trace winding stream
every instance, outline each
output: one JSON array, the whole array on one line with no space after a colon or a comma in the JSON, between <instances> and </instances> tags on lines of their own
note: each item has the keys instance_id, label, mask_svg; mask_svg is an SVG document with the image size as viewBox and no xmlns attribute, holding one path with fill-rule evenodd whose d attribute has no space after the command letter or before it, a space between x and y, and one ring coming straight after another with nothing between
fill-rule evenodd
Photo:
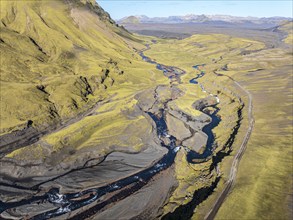
<instances>
[{"instance_id":1,"label":"winding stream","mask_svg":"<svg viewBox=\"0 0 293 220\"><path fill-rule=\"evenodd\" d=\"M180 146L176 146L176 138L173 136L168 134L168 129L165 120L165 113L163 108L160 117L149 112L146 113L152 118L156 125L157 134L160 139L164 138L169 140L167 146L162 140L161 146L168 149L168 153L164 155L161 159L152 166L142 171L104 186L95 188L91 188L80 192L74 193L60 194L59 189L57 188L53 188L43 195L38 196L34 196L30 198L15 202L0 202L0 213L10 209L25 205L41 203L50 203L57 207L49 211L44 212L33 217L30 219L47 219L63 215L64 214L78 209L99 200L104 195L117 191L118 193L113 196L116 200L120 200L130 195L144 186L151 180L151 178L160 172L170 167L173 163ZM211 122L202 129L208 135L208 139L205 151L201 154L191 150L188 151L187 158L188 162L193 163L198 163L211 158L214 148L214 137L212 129L218 125L221 119L217 116L219 110L215 104L213 113L205 112L207 114L212 118ZM156 65L157 69L161 70L170 80L176 79L180 84L180 76L186 72L178 68L157 63L146 56L141 51L140 55L145 61ZM97 212L105 206L111 203L111 199L104 201L77 215L79 219ZM196 79L203 77L205 73L202 71L196 77L190 80L190 83L199 84ZM193 67L198 70L198 67L204 65L198 65ZM203 89L202 85L199 86Z\"/></svg>"},{"instance_id":2,"label":"winding stream","mask_svg":"<svg viewBox=\"0 0 293 220\"><path fill-rule=\"evenodd\" d=\"M217 106L218 102L219 104L219 99L216 95L210 94L212 96L216 98L217 102L217 104L211 106L209 106L215 110L212 113L208 112L203 109L199 109L200 111L204 111L204 113L210 116L212 120L210 123L203 127L202 131L208 136L206 147L203 153L201 154L191 150L188 151L187 157L187 161L190 163L197 163L201 161L206 161L211 158L213 152L216 147L215 138L212 129L216 127L220 123L221 119L220 118L217 114L220 110ZM204 67L205 65L206 64L202 64L200 65L196 65L192 67L195 69L201 71L200 72L196 77L191 79L189 82L193 84L197 84L201 87L202 91L206 93L207 92L204 88L204 86L197 81L197 80L205 75L205 71L199 69L201 68L199 67Z\"/></svg>"}]
</instances>

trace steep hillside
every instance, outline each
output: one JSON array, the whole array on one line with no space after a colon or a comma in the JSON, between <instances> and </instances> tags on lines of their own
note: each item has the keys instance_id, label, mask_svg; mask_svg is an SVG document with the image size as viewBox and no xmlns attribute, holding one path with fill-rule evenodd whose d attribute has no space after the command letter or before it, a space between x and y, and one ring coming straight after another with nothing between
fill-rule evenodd
<instances>
[{"instance_id":1,"label":"steep hillside","mask_svg":"<svg viewBox=\"0 0 293 220\"><path fill-rule=\"evenodd\" d=\"M35 127L47 127L51 124L70 118L87 109L105 97L105 91L114 84L118 84L131 79L125 70L126 66L136 66L131 61L135 56L132 49L135 44L133 36L123 29L117 26L107 13L93 1L84 1L1 1L1 99L1 134L8 133L16 129L22 129L31 124Z\"/></svg>"}]
</instances>

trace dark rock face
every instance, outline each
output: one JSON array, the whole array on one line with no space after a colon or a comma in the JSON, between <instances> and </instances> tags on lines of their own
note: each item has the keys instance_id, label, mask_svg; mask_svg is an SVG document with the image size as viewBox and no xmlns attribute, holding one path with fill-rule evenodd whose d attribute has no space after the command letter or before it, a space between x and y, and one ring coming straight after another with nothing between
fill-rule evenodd
<instances>
[{"instance_id":1,"label":"dark rock face","mask_svg":"<svg viewBox=\"0 0 293 220\"><path fill-rule=\"evenodd\" d=\"M195 102L194 102L192 106L197 110L201 111L205 108L207 107L215 104L215 102L214 98L210 97L206 97L208 98L198 100Z\"/></svg>"}]
</instances>

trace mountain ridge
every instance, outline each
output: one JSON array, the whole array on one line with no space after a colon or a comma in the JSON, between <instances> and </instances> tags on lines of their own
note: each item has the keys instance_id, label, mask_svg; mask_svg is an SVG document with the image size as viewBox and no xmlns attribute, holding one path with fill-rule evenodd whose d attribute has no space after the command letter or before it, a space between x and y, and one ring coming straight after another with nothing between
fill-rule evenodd
<instances>
[{"instance_id":1,"label":"mountain ridge","mask_svg":"<svg viewBox=\"0 0 293 220\"><path fill-rule=\"evenodd\" d=\"M118 24L137 23L193 23L217 22L233 23L238 24L245 23L262 24L266 24L277 25L284 21L292 20L292 18L278 16L270 17L254 17L250 16L244 17L238 16L224 15L218 14L220 15L207 15L203 14L199 15L191 14L186 14L188 15L180 16L157 17L149 17L145 15L143 15L127 16L118 20L117 21Z\"/></svg>"}]
</instances>

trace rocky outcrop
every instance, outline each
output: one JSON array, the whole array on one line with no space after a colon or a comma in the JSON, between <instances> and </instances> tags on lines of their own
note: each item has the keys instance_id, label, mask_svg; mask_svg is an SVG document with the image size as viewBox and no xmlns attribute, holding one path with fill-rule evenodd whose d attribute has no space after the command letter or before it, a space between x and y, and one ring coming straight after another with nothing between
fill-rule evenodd
<instances>
[{"instance_id":1,"label":"rocky outcrop","mask_svg":"<svg viewBox=\"0 0 293 220\"><path fill-rule=\"evenodd\" d=\"M193 106L194 109L201 111L205 108L209 106L215 105L216 103L214 98L210 96L209 97L195 101L192 106Z\"/></svg>"},{"instance_id":2,"label":"rocky outcrop","mask_svg":"<svg viewBox=\"0 0 293 220\"><path fill-rule=\"evenodd\" d=\"M176 118L181 120L182 121L192 129L195 131L201 131L203 127L207 124L211 122L211 118L208 115L204 114L204 113L198 116L194 116L187 114L183 112L178 109L172 109L168 108L168 112L173 116Z\"/></svg>"},{"instance_id":3,"label":"rocky outcrop","mask_svg":"<svg viewBox=\"0 0 293 220\"><path fill-rule=\"evenodd\" d=\"M208 136L203 132L202 131L198 131L193 134L193 136L187 139L182 142L182 145L185 146L194 151L199 152L203 149L204 149L207 143Z\"/></svg>"},{"instance_id":4,"label":"rocky outcrop","mask_svg":"<svg viewBox=\"0 0 293 220\"><path fill-rule=\"evenodd\" d=\"M188 127L189 126L186 126L184 122L176 118L168 113L166 115L166 121L169 133L171 135L175 137L176 137L176 139L181 141L191 136L191 133Z\"/></svg>"}]
</instances>

